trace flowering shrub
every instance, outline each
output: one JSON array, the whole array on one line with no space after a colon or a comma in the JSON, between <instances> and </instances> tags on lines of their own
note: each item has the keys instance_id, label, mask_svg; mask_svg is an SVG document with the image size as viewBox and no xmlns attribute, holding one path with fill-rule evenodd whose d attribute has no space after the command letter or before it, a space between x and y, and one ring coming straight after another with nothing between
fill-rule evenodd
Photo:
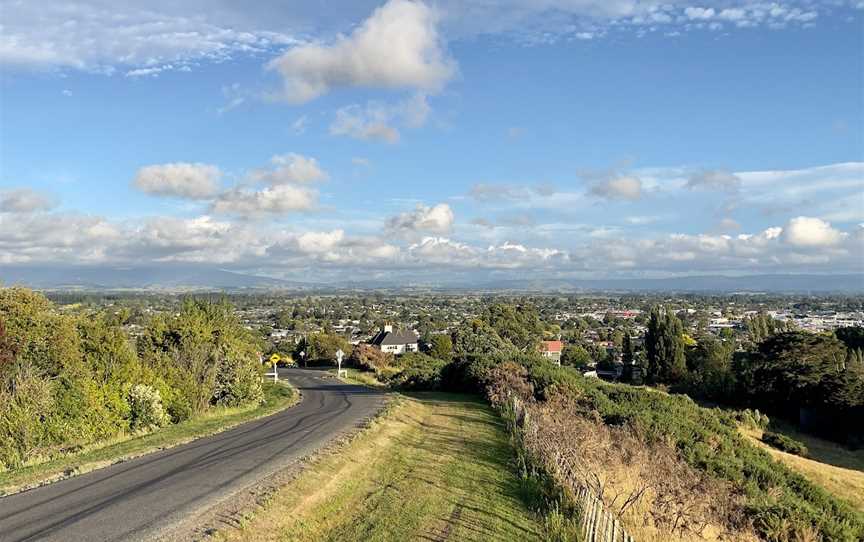
<instances>
[{"instance_id":1,"label":"flowering shrub","mask_svg":"<svg viewBox=\"0 0 864 542\"><path fill-rule=\"evenodd\" d=\"M161 395L157 389L147 385L140 384L135 386L131 389L129 394L130 414L130 427L134 430L155 428L164 426L170 422L169 417L163 408Z\"/></svg>"}]
</instances>

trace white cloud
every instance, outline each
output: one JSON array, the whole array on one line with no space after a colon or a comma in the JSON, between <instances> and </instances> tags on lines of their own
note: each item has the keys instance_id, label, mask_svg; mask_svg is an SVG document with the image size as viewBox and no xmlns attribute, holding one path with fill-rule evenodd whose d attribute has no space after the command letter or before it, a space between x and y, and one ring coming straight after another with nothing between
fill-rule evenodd
<instances>
[{"instance_id":1,"label":"white cloud","mask_svg":"<svg viewBox=\"0 0 864 542\"><path fill-rule=\"evenodd\" d=\"M38 211L46 211L56 206L55 200L48 196L35 191L29 188L21 188L3 191L0 191L0 212L13 213L30 213Z\"/></svg>"},{"instance_id":2,"label":"white cloud","mask_svg":"<svg viewBox=\"0 0 864 542\"><path fill-rule=\"evenodd\" d=\"M81 0L75 2L27 1L5 0L0 7L3 17L3 30L0 34L0 65L44 69L64 68L111 74L121 67L129 77L153 75L169 70L186 70L197 63L205 61L223 61L239 54L262 53L297 41L284 34L255 28L240 31L228 22L211 20L218 10L210 10L211 21L195 5L186 7L168 4L158 6L152 3L144 7L139 2L102 2Z\"/></svg>"},{"instance_id":3,"label":"white cloud","mask_svg":"<svg viewBox=\"0 0 864 542\"><path fill-rule=\"evenodd\" d=\"M790 220L783 233L785 239L789 244L800 247L819 247L832 246L838 244L842 237L841 232L831 227L830 223L824 221L818 218L800 216Z\"/></svg>"},{"instance_id":4,"label":"white cloud","mask_svg":"<svg viewBox=\"0 0 864 542\"><path fill-rule=\"evenodd\" d=\"M454 222L454 215L449 205L443 202L432 207L428 207L422 204L418 205L414 211L402 213L389 219L386 226L389 231L402 235L423 232L441 234L449 232Z\"/></svg>"},{"instance_id":5,"label":"white cloud","mask_svg":"<svg viewBox=\"0 0 864 542\"><path fill-rule=\"evenodd\" d=\"M632 176L614 176L614 177L594 183L590 189L590 193L595 196L608 199L631 200L637 200L641 197L642 191L642 182L638 177Z\"/></svg>"},{"instance_id":6,"label":"white cloud","mask_svg":"<svg viewBox=\"0 0 864 542\"><path fill-rule=\"evenodd\" d=\"M347 86L421 89L428 92L439 91L455 72L455 62L448 57L437 28L438 17L434 10L421 2L409 0L389 0L386 4L376 9L369 18L348 36L341 36L332 44L307 44L294 47L268 64L270 68L279 71L284 80L284 98L294 103L303 103L322 95L334 88Z\"/></svg>"},{"instance_id":7,"label":"white cloud","mask_svg":"<svg viewBox=\"0 0 864 542\"><path fill-rule=\"evenodd\" d=\"M300 250L307 253L318 253L331 251L341 243L345 236L343 230L338 229L330 232L307 232L297 237L297 243Z\"/></svg>"},{"instance_id":8,"label":"white cloud","mask_svg":"<svg viewBox=\"0 0 864 542\"><path fill-rule=\"evenodd\" d=\"M270 161L272 166L270 169L258 169L250 173L249 178L255 182L263 182L275 185L293 183L308 183L325 180L330 177L321 167L315 158L309 157L294 153L273 156Z\"/></svg>"},{"instance_id":9,"label":"white cloud","mask_svg":"<svg viewBox=\"0 0 864 542\"><path fill-rule=\"evenodd\" d=\"M691 174L686 186L691 189L703 189L735 192L741 187L741 180L737 175L725 170L704 170Z\"/></svg>"},{"instance_id":10,"label":"white cloud","mask_svg":"<svg viewBox=\"0 0 864 542\"><path fill-rule=\"evenodd\" d=\"M147 166L139 169L132 184L139 190L151 195L195 199L207 199L213 197L218 191L222 173L217 166L199 163L170 163L166 164Z\"/></svg>"},{"instance_id":11,"label":"white cloud","mask_svg":"<svg viewBox=\"0 0 864 542\"><path fill-rule=\"evenodd\" d=\"M687 7L684 9L684 13L689 19L696 20L707 20L712 19L715 15L715 11L713 8L693 7Z\"/></svg>"},{"instance_id":12,"label":"white cloud","mask_svg":"<svg viewBox=\"0 0 864 542\"><path fill-rule=\"evenodd\" d=\"M342 135L362 140L375 140L391 143L397 143L401 136L396 124L418 129L425 124L431 111L426 96L422 94L417 94L411 98L395 104L384 104L377 102L370 102L363 106L355 104L338 109L334 119L330 126L330 134L335 135Z\"/></svg>"},{"instance_id":13,"label":"white cloud","mask_svg":"<svg viewBox=\"0 0 864 542\"><path fill-rule=\"evenodd\" d=\"M252 191L241 188L236 188L219 195L211 206L212 212L218 214L228 214L248 218L257 218L266 215L284 215L292 212L312 210L317 204L317 192L303 187L285 184L280 184L257 191Z\"/></svg>"}]
</instances>

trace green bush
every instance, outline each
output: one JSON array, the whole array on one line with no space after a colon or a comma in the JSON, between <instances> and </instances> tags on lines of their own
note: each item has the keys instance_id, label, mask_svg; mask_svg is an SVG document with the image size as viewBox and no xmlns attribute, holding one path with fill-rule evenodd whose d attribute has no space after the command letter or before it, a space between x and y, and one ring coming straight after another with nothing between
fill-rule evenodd
<instances>
[{"instance_id":1,"label":"green bush","mask_svg":"<svg viewBox=\"0 0 864 542\"><path fill-rule=\"evenodd\" d=\"M767 431L763 433L761 441L779 450L804 457L807 455L808 451L804 444L783 434Z\"/></svg>"},{"instance_id":2,"label":"green bush","mask_svg":"<svg viewBox=\"0 0 864 542\"><path fill-rule=\"evenodd\" d=\"M734 415L736 421L751 429L760 430L766 429L770 423L770 418L766 415L762 413L757 409L753 410L749 409L745 409L736 412Z\"/></svg>"},{"instance_id":3,"label":"green bush","mask_svg":"<svg viewBox=\"0 0 864 542\"><path fill-rule=\"evenodd\" d=\"M447 363L446 362L421 353L407 353L397 358L396 363L402 370L397 372L380 372L378 376L391 386L405 390L437 390L441 388L442 378L442 372Z\"/></svg>"},{"instance_id":4,"label":"green bush","mask_svg":"<svg viewBox=\"0 0 864 542\"><path fill-rule=\"evenodd\" d=\"M262 346L254 334L242 326L229 303L194 300L185 301L179 314L153 316L147 323L135 347L113 314L93 312L71 315L58 313L44 296L22 288L0 289L0 469L17 468L27 461L47 459L75 448L133 430L181 421L213 405L259 404L263 399L258 356Z\"/></svg>"}]
</instances>

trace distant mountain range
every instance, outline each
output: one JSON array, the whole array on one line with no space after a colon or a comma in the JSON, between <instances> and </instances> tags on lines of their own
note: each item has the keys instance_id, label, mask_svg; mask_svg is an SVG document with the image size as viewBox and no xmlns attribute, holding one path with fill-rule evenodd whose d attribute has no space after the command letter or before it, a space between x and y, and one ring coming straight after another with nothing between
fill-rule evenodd
<instances>
[{"instance_id":1,"label":"distant mountain range","mask_svg":"<svg viewBox=\"0 0 864 542\"><path fill-rule=\"evenodd\" d=\"M198 289L233 290L237 289L298 288L310 286L272 278L239 273L207 267L189 266L97 267L31 267L11 266L0 268L0 281L5 285L21 285L41 289L75 289L92 290L115 289L152 289L165 290Z\"/></svg>"},{"instance_id":2,"label":"distant mountain range","mask_svg":"<svg viewBox=\"0 0 864 542\"><path fill-rule=\"evenodd\" d=\"M487 278L455 277L439 277L434 280L404 279L383 280L377 279L321 283L290 281L200 266L74 267L7 266L0 268L0 282L4 285L23 285L37 289L104 290L130 289L135 290L313 290L385 289L400 290L458 290L568 292L610 291L615 292L715 292L864 293L864 274L838 274L830 275L796 274L753 275L736 277L712 275L656 279L598 279L592 280L540 279L491 280Z\"/></svg>"}]
</instances>

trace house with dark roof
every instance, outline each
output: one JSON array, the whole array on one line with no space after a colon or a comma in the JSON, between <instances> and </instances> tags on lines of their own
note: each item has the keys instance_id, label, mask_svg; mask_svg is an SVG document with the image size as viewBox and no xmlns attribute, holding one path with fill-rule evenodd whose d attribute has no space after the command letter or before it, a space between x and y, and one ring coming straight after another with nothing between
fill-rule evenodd
<instances>
[{"instance_id":1,"label":"house with dark roof","mask_svg":"<svg viewBox=\"0 0 864 542\"><path fill-rule=\"evenodd\" d=\"M408 352L418 352L418 336L416 332L412 330L400 330L394 331L392 325L385 325L369 342L384 353L401 354Z\"/></svg>"}]
</instances>

